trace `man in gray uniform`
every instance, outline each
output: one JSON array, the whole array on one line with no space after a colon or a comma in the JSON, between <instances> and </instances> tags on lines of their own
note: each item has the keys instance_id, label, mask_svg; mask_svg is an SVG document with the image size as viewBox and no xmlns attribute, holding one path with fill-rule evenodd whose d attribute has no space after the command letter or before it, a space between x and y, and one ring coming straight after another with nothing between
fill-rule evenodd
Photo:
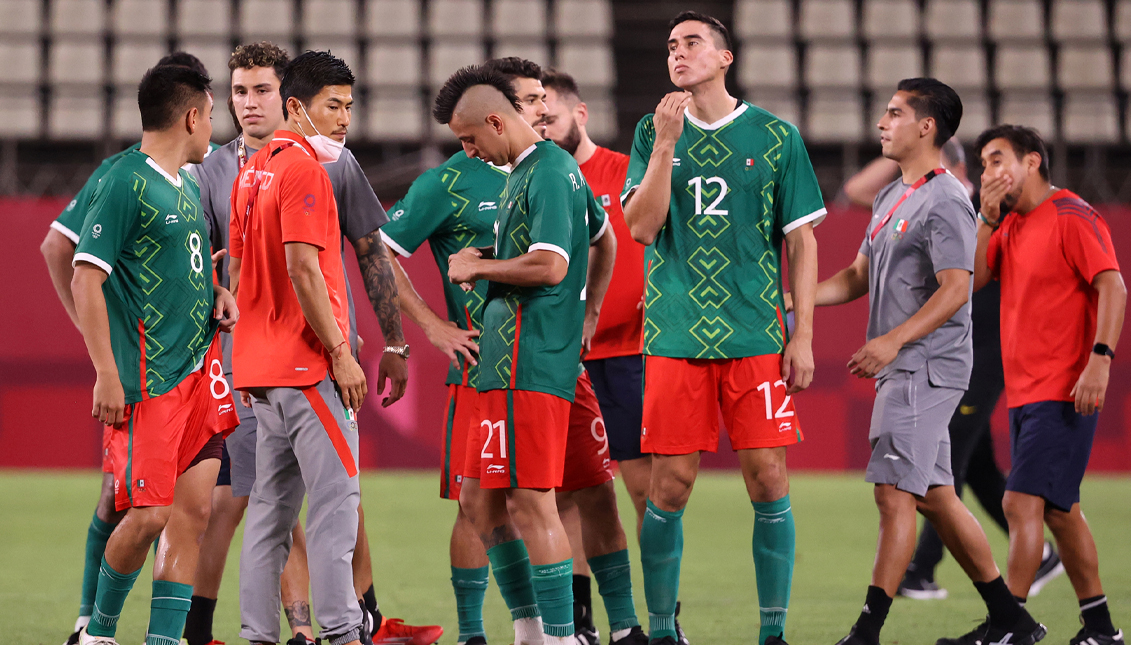
<instances>
[{"instance_id":1,"label":"man in gray uniform","mask_svg":"<svg viewBox=\"0 0 1131 645\"><path fill-rule=\"evenodd\" d=\"M955 494L951 469L948 423L970 379L972 360L970 299L975 241L974 214L963 184L941 167L941 147L957 130L962 114L961 100L951 88L933 78L902 80L878 125L883 154L899 164L902 176L878 194L861 249L852 265L817 286L816 305L842 304L870 293L868 343L853 355L847 367L859 378L877 378L877 393L869 436L873 451L866 474L880 512L880 532L871 585L860 618L839 645L879 645L879 633L915 546L916 510L929 519L986 602L990 617L969 642L1001 642L1013 645L1032 645L1047 633L1012 597L994 562L985 533Z\"/></svg>"}]
</instances>

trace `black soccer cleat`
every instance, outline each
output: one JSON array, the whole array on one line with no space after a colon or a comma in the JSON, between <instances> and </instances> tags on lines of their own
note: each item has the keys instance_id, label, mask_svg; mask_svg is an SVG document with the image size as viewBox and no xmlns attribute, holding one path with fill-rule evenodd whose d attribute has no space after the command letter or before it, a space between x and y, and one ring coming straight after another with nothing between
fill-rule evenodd
<instances>
[{"instance_id":1,"label":"black soccer cleat","mask_svg":"<svg viewBox=\"0 0 1131 645\"><path fill-rule=\"evenodd\" d=\"M988 621L984 621L971 631L956 638L941 638L936 641L936 645L982 645L982 642L988 629Z\"/></svg>"},{"instance_id":2,"label":"black soccer cleat","mask_svg":"<svg viewBox=\"0 0 1131 645\"><path fill-rule=\"evenodd\" d=\"M1016 625L1009 629L999 629L992 626L988 627L980 645L1034 645L1045 637L1047 633L1047 628L1034 620L1026 613L1020 624Z\"/></svg>"},{"instance_id":3,"label":"black soccer cleat","mask_svg":"<svg viewBox=\"0 0 1131 645\"><path fill-rule=\"evenodd\" d=\"M78 645L79 641L80 631L76 630L70 635L63 645Z\"/></svg>"},{"instance_id":4,"label":"black soccer cleat","mask_svg":"<svg viewBox=\"0 0 1131 645\"><path fill-rule=\"evenodd\" d=\"M1123 645L1125 642L1122 630L1118 630L1115 635L1106 635L1086 628L1082 628L1074 638L1070 640L1070 645Z\"/></svg>"},{"instance_id":5,"label":"black soccer cleat","mask_svg":"<svg viewBox=\"0 0 1131 645\"><path fill-rule=\"evenodd\" d=\"M487 641L485 637L481 636L473 636L466 641L463 645L487 645Z\"/></svg>"},{"instance_id":6,"label":"black soccer cleat","mask_svg":"<svg viewBox=\"0 0 1131 645\"><path fill-rule=\"evenodd\" d=\"M643 630L642 626L634 626L627 635L616 641L612 641L612 645L649 645L649 640L648 636Z\"/></svg>"},{"instance_id":7,"label":"black soccer cleat","mask_svg":"<svg viewBox=\"0 0 1131 645\"><path fill-rule=\"evenodd\" d=\"M677 601L674 617L675 630L677 635L676 640L676 645L690 645L690 643L680 624L678 619L681 607L681 603Z\"/></svg>"},{"instance_id":8,"label":"black soccer cleat","mask_svg":"<svg viewBox=\"0 0 1131 645\"><path fill-rule=\"evenodd\" d=\"M764 645L789 645L783 638L776 636L771 635L767 637Z\"/></svg>"},{"instance_id":9,"label":"black soccer cleat","mask_svg":"<svg viewBox=\"0 0 1131 645\"><path fill-rule=\"evenodd\" d=\"M287 641L286 645L321 645L321 640L318 638L311 640L302 634L299 634Z\"/></svg>"},{"instance_id":10,"label":"black soccer cleat","mask_svg":"<svg viewBox=\"0 0 1131 645\"><path fill-rule=\"evenodd\" d=\"M660 639L652 639L649 641L649 645L678 645L676 639L670 636L666 636Z\"/></svg>"},{"instance_id":11,"label":"black soccer cleat","mask_svg":"<svg viewBox=\"0 0 1131 645\"><path fill-rule=\"evenodd\" d=\"M578 645L600 645L600 640L599 631L594 627L584 627L575 631L575 635Z\"/></svg>"},{"instance_id":12,"label":"black soccer cleat","mask_svg":"<svg viewBox=\"0 0 1131 645\"><path fill-rule=\"evenodd\" d=\"M854 625L850 630L849 634L837 642L836 645L877 645L879 644L871 643L856 634L856 626Z\"/></svg>"}]
</instances>

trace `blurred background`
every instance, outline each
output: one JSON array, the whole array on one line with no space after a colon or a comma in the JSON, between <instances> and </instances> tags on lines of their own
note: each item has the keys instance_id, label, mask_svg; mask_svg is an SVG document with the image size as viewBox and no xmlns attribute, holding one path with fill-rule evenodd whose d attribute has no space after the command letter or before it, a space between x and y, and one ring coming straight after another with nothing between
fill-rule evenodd
<instances>
[{"instance_id":1,"label":"blurred background","mask_svg":"<svg viewBox=\"0 0 1131 645\"><path fill-rule=\"evenodd\" d=\"M0 467L93 467L98 464L100 434L89 414L93 373L80 336L57 301L38 248L51 223L101 159L139 140L136 86L143 72L169 51L181 49L200 57L211 72L218 105L228 98L228 55L236 44L267 38L292 52L327 48L350 63L356 76L354 120L347 142L387 207L404 194L412 180L459 148L447 130L427 116L433 94L454 69L493 57L515 55L574 74L590 111L589 134L600 144L628 153L636 122L673 88L664 62L668 19L688 8L719 17L733 32L736 62L728 77L730 91L800 126L831 213L818 230L822 279L851 262L870 213L848 204L840 189L845 180L880 152L874 124L900 78L933 75L958 89L966 110L958 136L967 143L990 124L1009 122L1038 127L1050 145L1052 179L1095 204L1109 221L1120 257L1131 258L1131 115L1131 0L748 0L705 2L615 0L0 0L0 262L7 315L0 318ZM808 441L790 452L793 468L834 470L864 467L873 383L850 378L844 365L865 338L866 302L817 314L817 381L796 400ZM404 324L413 350L409 394L387 411L371 395L361 416L363 467L432 467L439 464L446 360L411 323ZM1117 360L1092 459L1093 470L1131 470L1131 370ZM430 254L420 252L404 262L423 296L443 311L439 279ZM376 347L382 342L376 320L359 306L359 332ZM228 142L236 132L225 111L216 110L215 141ZM994 421L999 459L1008 464L1003 408ZM725 468L737 463L726 448L704 464ZM367 302L353 261L347 262L359 305ZM375 350L361 357L373 376L378 356ZM978 163L971 157L971 178L977 185Z\"/></svg>"}]
</instances>

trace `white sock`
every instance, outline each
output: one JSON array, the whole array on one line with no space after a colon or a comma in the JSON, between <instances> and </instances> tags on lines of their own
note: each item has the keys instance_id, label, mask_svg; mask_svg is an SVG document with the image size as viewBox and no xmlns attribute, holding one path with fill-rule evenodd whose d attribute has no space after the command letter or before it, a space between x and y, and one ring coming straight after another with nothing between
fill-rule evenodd
<instances>
[{"instance_id":1,"label":"white sock","mask_svg":"<svg viewBox=\"0 0 1131 645\"><path fill-rule=\"evenodd\" d=\"M81 631L82 628L89 624L92 616L81 616L76 620L74 631Z\"/></svg>"},{"instance_id":2,"label":"white sock","mask_svg":"<svg viewBox=\"0 0 1131 645\"><path fill-rule=\"evenodd\" d=\"M523 618L514 621L515 635L515 645L544 645L546 642L543 632L543 623L540 615L535 617Z\"/></svg>"},{"instance_id":3,"label":"white sock","mask_svg":"<svg viewBox=\"0 0 1131 645\"><path fill-rule=\"evenodd\" d=\"M626 637L631 633L631 629L623 629L611 633L611 640L610 642L614 643Z\"/></svg>"}]
</instances>

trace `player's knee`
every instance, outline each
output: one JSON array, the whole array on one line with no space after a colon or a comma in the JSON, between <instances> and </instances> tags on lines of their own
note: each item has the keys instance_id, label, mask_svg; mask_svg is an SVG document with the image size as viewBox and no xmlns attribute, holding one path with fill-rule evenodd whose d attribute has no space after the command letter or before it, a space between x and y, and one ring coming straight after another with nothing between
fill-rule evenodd
<instances>
[{"instance_id":1,"label":"player's knee","mask_svg":"<svg viewBox=\"0 0 1131 645\"><path fill-rule=\"evenodd\" d=\"M913 512L919 502L909 493L902 491L891 485L876 485L874 489L874 496L875 502L882 518L888 518L897 516L902 513L909 510Z\"/></svg>"},{"instance_id":2,"label":"player's knee","mask_svg":"<svg viewBox=\"0 0 1131 645\"><path fill-rule=\"evenodd\" d=\"M1032 519L1033 514L1032 509L1033 505L1023 496L1007 491L1004 496L1002 502L1003 512L1011 526L1015 526Z\"/></svg>"},{"instance_id":3,"label":"player's knee","mask_svg":"<svg viewBox=\"0 0 1131 645\"><path fill-rule=\"evenodd\" d=\"M744 473L749 495L754 502L766 502L775 501L787 495L789 490L788 477L784 463L767 462L755 470Z\"/></svg>"},{"instance_id":4,"label":"player's knee","mask_svg":"<svg viewBox=\"0 0 1131 645\"><path fill-rule=\"evenodd\" d=\"M692 477L681 476L677 473L671 473L666 476L657 478L653 483L649 498L653 504L666 511L676 511L685 507L688 501L694 481Z\"/></svg>"}]
</instances>

